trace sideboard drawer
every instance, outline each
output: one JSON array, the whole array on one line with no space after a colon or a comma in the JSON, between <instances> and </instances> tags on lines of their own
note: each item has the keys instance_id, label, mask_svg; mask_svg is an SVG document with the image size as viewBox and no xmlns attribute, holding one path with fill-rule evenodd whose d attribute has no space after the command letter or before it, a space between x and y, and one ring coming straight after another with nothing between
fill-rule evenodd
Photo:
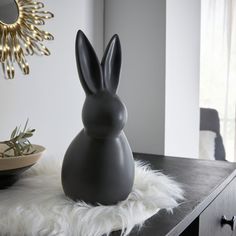
<instances>
[{"instance_id":1,"label":"sideboard drawer","mask_svg":"<svg viewBox=\"0 0 236 236\"><path fill-rule=\"evenodd\" d=\"M222 225L221 220L224 215L228 220L231 220L233 216L236 216L236 178L234 178L226 187L214 200L205 210L201 213L199 221L199 236L229 236L236 235L236 230L234 226L234 231L232 231L231 226L227 224Z\"/></svg>"}]
</instances>

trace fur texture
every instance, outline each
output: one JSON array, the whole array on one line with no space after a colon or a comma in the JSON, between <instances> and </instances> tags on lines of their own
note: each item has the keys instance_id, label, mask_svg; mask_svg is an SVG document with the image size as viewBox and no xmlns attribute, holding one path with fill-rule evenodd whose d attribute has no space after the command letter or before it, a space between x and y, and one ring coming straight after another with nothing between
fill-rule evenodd
<instances>
[{"instance_id":1,"label":"fur texture","mask_svg":"<svg viewBox=\"0 0 236 236\"><path fill-rule=\"evenodd\" d=\"M211 160L215 160L215 143L216 133L212 131L208 131L204 130L205 131L200 131L199 146L199 158L202 159Z\"/></svg>"},{"instance_id":2,"label":"fur texture","mask_svg":"<svg viewBox=\"0 0 236 236\"><path fill-rule=\"evenodd\" d=\"M183 192L179 184L169 177L159 172L151 170L149 166L140 162L136 162L135 175L135 181L133 189L127 200L113 206L98 206L94 207L82 202L73 202L64 195L61 185L61 179L60 175L61 167L61 161L44 159L37 164L23 175L21 179L12 187L6 190L0 190L0 235L6 235L17 236L21 235L30 236L50 236L54 235L67 236L100 236L103 234L108 234L114 230L121 229L123 235L127 235L135 225L141 226L145 220L155 214L162 208L170 210L178 205L177 201L183 199Z\"/></svg>"}]
</instances>

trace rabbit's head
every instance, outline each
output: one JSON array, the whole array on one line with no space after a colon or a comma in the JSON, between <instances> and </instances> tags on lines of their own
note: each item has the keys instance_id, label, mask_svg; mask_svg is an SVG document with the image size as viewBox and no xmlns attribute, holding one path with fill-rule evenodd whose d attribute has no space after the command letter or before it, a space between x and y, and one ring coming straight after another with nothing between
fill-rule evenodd
<instances>
[{"instance_id":1,"label":"rabbit's head","mask_svg":"<svg viewBox=\"0 0 236 236\"><path fill-rule=\"evenodd\" d=\"M91 135L97 137L105 137L111 135L116 135L120 133L124 126L127 120L127 109L116 94L117 87L118 87L121 64L121 48L118 35L114 35L110 41L105 51L101 64L98 59L94 50L89 41L83 32L79 29L76 39L76 56L78 72L82 86L86 94L86 97L82 113L82 118L86 131Z\"/></svg>"}]
</instances>

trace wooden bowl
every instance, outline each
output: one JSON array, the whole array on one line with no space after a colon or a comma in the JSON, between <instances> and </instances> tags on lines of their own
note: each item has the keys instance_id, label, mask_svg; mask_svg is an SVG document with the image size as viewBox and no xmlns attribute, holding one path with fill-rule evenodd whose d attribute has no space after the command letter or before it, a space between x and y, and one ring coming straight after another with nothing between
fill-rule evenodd
<instances>
[{"instance_id":1,"label":"wooden bowl","mask_svg":"<svg viewBox=\"0 0 236 236\"><path fill-rule=\"evenodd\" d=\"M0 158L0 189L5 189L9 187L15 183L19 178L21 173L28 169L36 163L40 158L45 150L46 149L42 146L32 144L33 147L36 152L30 155L22 156L10 157L9 159L8 157L4 158ZM1 152L6 149L6 145L2 144L0 144L0 150Z\"/></svg>"}]
</instances>

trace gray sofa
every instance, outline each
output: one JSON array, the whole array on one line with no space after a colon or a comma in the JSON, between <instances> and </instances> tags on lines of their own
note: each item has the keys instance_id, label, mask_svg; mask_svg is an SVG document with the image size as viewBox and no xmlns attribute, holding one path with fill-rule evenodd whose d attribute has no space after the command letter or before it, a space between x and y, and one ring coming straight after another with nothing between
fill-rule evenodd
<instances>
[{"instance_id":1,"label":"gray sofa","mask_svg":"<svg viewBox=\"0 0 236 236\"><path fill-rule=\"evenodd\" d=\"M215 144L215 159L218 160L226 160L225 157L225 150L222 137L220 133L220 124L218 112L214 109L208 108L200 108L200 130L208 130L212 131L216 133Z\"/></svg>"}]
</instances>

